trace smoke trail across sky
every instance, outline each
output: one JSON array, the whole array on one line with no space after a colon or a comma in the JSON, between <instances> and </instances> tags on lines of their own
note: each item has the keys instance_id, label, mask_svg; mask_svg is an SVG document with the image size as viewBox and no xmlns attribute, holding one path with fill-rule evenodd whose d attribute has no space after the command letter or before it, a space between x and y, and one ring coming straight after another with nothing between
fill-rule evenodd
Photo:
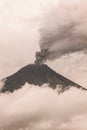
<instances>
[{"instance_id":1,"label":"smoke trail across sky","mask_svg":"<svg viewBox=\"0 0 87 130\"><path fill-rule=\"evenodd\" d=\"M40 40L40 46L42 55L43 55L43 51L46 51L46 54L44 60L48 59L52 60L65 55L68 54L80 51L87 51L87 9L86 4L87 6L87 1L85 0L66 0L60 0L58 5L55 7L49 10L45 15L43 21L44 21L40 30L41 37Z\"/></svg>"}]
</instances>

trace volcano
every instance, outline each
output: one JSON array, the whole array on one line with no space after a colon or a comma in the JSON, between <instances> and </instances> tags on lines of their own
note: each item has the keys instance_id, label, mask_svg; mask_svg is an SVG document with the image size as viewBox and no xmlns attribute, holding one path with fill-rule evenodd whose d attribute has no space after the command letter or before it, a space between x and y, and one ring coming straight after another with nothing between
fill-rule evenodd
<instances>
[{"instance_id":1,"label":"volcano","mask_svg":"<svg viewBox=\"0 0 87 130\"><path fill-rule=\"evenodd\" d=\"M73 86L77 88L79 88L83 90L85 90L87 89L79 85L68 79L57 73L45 64L30 64L22 68L18 71L12 75L7 77L1 81L5 83L4 84L1 90L1 92L5 92L7 91L12 92L20 88L26 83L34 85L36 85L40 86L44 84L48 84L49 86L50 87L54 89L57 87L62 91L60 92L63 92L68 89L72 87Z\"/></svg>"}]
</instances>

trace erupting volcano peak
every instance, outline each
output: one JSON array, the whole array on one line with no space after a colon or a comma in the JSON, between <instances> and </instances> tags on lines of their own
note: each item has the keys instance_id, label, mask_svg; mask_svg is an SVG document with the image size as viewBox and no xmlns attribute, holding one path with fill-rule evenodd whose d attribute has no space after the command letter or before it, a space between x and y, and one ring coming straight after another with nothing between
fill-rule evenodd
<instances>
[{"instance_id":1,"label":"erupting volcano peak","mask_svg":"<svg viewBox=\"0 0 87 130\"><path fill-rule=\"evenodd\" d=\"M21 88L26 82L30 84L36 85L40 86L44 84L49 84L49 88L50 87L54 89L58 86L61 91L62 92L68 89L72 86L77 87L75 88L79 88L85 90L86 90L86 89L75 83L59 74L54 71L49 67L45 64L40 64L38 61L38 64L30 64L24 67L14 74L5 78L4 83L4 85L2 89L1 88L1 92L5 92L8 91L12 92L17 89Z\"/></svg>"}]
</instances>

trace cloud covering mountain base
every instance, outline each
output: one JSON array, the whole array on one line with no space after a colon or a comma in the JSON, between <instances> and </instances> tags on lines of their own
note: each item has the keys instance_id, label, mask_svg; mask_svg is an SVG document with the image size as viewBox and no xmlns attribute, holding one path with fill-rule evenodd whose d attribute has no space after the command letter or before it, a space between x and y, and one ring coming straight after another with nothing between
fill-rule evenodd
<instances>
[{"instance_id":1,"label":"cloud covering mountain base","mask_svg":"<svg viewBox=\"0 0 87 130\"><path fill-rule=\"evenodd\" d=\"M54 90L48 87L47 86L47 85L42 86L41 88L37 86L33 86L26 84L23 88L18 90L13 93L10 93L0 94L0 130L83 130L81 129L87 130L87 122L86 124L87 118L87 93L84 91L83 91L73 88L67 91L62 94L58 95L58 93Z\"/></svg>"}]
</instances>

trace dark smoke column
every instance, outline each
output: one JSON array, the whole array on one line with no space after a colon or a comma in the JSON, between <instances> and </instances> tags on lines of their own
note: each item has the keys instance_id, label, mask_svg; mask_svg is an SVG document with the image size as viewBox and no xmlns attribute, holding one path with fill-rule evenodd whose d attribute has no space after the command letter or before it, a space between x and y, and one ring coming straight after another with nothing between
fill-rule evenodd
<instances>
[{"instance_id":1,"label":"dark smoke column","mask_svg":"<svg viewBox=\"0 0 87 130\"><path fill-rule=\"evenodd\" d=\"M45 63L43 62L46 62L48 54L48 51L46 50L42 50L39 52L40 51L36 52L36 57L35 64L39 64L40 65Z\"/></svg>"}]
</instances>

